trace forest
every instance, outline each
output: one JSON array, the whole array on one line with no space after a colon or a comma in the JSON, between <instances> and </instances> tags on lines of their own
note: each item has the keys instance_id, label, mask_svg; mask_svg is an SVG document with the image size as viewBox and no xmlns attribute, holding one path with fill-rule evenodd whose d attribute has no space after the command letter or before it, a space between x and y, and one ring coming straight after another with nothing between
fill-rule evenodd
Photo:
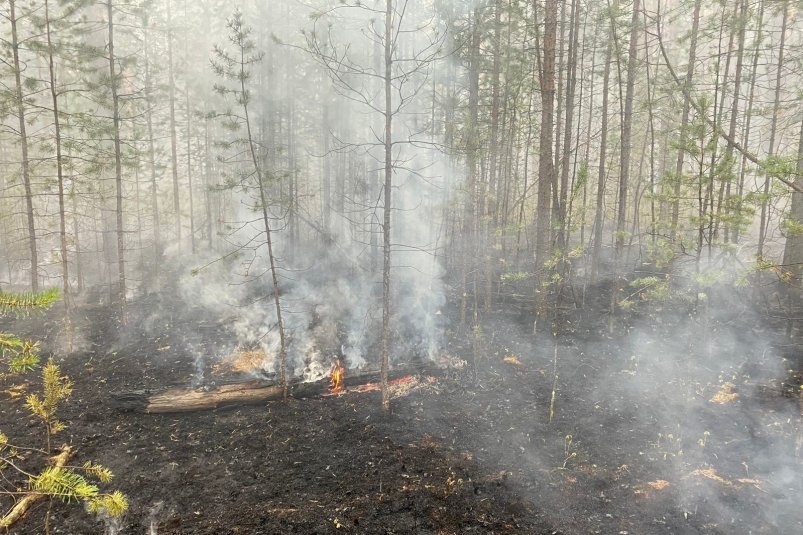
<instances>
[{"instance_id":1,"label":"forest","mask_svg":"<svg viewBox=\"0 0 803 535\"><path fill-rule=\"evenodd\" d=\"M602 534L795 534L803 532L803 30L797 0L0 0L0 528L11 534Z\"/></svg>"}]
</instances>

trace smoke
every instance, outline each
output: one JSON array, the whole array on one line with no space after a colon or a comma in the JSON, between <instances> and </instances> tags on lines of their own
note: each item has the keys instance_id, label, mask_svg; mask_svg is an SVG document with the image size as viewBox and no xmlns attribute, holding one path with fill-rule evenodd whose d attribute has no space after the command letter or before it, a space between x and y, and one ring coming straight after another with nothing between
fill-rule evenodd
<instances>
[{"instance_id":1,"label":"smoke","mask_svg":"<svg viewBox=\"0 0 803 535\"><path fill-rule=\"evenodd\" d=\"M123 520L119 517L111 517L105 514L99 516L103 522L104 526L104 535L118 535L122 530L123 524Z\"/></svg>"},{"instance_id":2,"label":"smoke","mask_svg":"<svg viewBox=\"0 0 803 535\"><path fill-rule=\"evenodd\" d=\"M381 236L370 236L378 227L363 224L352 214L358 209L353 205L340 212L332 212L330 230L314 240L295 243L284 229L272 233L279 269L280 297L287 341L288 373L305 381L319 380L328 373L332 355L343 354L349 369L377 368L382 326ZM269 264L265 246L258 246L265 238L258 223L242 225L227 238L231 247L227 254L206 252L199 260L202 269L182 274L179 279L180 294L187 307L201 309L204 317L216 317L227 329L230 340L218 340L212 346L185 340L184 344L195 359L194 384L200 384L210 363L232 354L236 349L261 350L268 356L258 372L266 377L277 373L280 339ZM423 176L407 170L398 186L392 221L391 320L392 360L429 359L437 354L443 343L445 292L440 254L442 229L438 225L444 190L440 176ZM241 199L240 220L253 219L248 196ZM365 221L379 218L381 213L363 208Z\"/></svg>"},{"instance_id":3,"label":"smoke","mask_svg":"<svg viewBox=\"0 0 803 535\"><path fill-rule=\"evenodd\" d=\"M164 501L157 501L151 508L149 512L148 524L149 526L148 535L157 535L158 523L158 518L164 508Z\"/></svg>"},{"instance_id":4,"label":"smoke","mask_svg":"<svg viewBox=\"0 0 803 535\"><path fill-rule=\"evenodd\" d=\"M375 24L373 11L355 7L336 12L337 25L313 16L300 48L321 38L324 44L306 60L318 53L348 54L348 64L362 66L338 77L321 65L320 77L332 80L335 90L321 95L325 133L324 150L308 149L306 161L277 158L266 173L285 182L305 171L311 178L305 187L310 200L295 205L292 211L276 200L269 207L290 375L311 381L325 376L336 353L344 356L348 369L378 367L383 316L382 244L384 151L381 142L384 104L369 106L383 93L376 77L360 73L371 73L383 56L365 32ZM446 165L441 162L443 155L429 146L416 146L422 135L434 136L434 125L425 125L432 103L426 87L432 66L423 59L421 65L397 62L393 90L400 106L393 117L393 198L391 220L391 360L433 359L443 345L445 290L443 282L443 212L448 196ZM180 276L179 287L183 301L224 322L231 340L219 340L215 347L191 348L195 361L195 382L200 381L212 361L239 349L263 351L267 356L259 373L268 377L277 373L281 341L261 210L248 164L235 159L224 172L251 185L227 193L226 249L202 253L197 259L199 270ZM419 50L435 53L439 45L436 31L403 32L400 55ZM425 14L406 14L404 26L419 27ZM269 185L271 198L283 198L285 185L277 181ZM272 114L267 103L254 100L255 114ZM283 35L275 38L280 42L301 38ZM317 173L324 174L317 185Z\"/></svg>"},{"instance_id":5,"label":"smoke","mask_svg":"<svg viewBox=\"0 0 803 535\"><path fill-rule=\"evenodd\" d=\"M529 449L526 469L555 470L555 460L548 451L561 447L558 438L571 435L577 456L566 463L570 474L599 473L592 481L600 485L600 493L620 504L629 492L637 520L625 521L630 511L617 509L619 528L645 533L652 514L659 514L648 528L660 531L656 523L666 521L669 528L691 533L714 525L723 532L747 533L743 526L763 526L776 533L794 533L803 522L798 503L803 498L800 419L797 403L781 396L791 363L781 357L788 343L781 332L747 306L748 292L733 286L739 270L722 263L701 263L701 268L677 266L669 273L668 293L636 295L633 307L616 315L614 333L607 332L608 314L590 304L579 327L563 321L557 352L557 396L554 422L546 424L546 408L539 412L546 433L543 446ZM559 527L566 516L597 530L604 520L580 519L576 509L562 503L562 493L540 490L536 499L552 501L557 511L553 519ZM537 355L533 364L549 371L543 384L552 383L552 348L536 347L526 333L516 349L523 355ZM588 304L597 292L607 296L612 282L589 287ZM667 481L667 488L653 492L647 484L652 481ZM534 403L524 392L516 403ZM500 451L499 445L489 444L489 451Z\"/></svg>"}]
</instances>

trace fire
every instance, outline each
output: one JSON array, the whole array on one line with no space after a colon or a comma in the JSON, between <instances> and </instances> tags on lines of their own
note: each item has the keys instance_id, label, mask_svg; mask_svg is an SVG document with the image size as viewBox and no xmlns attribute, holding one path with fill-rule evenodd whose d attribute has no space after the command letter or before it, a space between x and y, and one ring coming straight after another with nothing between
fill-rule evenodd
<instances>
[{"instance_id":1,"label":"fire","mask_svg":"<svg viewBox=\"0 0 803 535\"><path fill-rule=\"evenodd\" d=\"M330 375L330 390L334 393L338 393L344 391L345 368L341 357L337 357L331 368Z\"/></svg>"}]
</instances>

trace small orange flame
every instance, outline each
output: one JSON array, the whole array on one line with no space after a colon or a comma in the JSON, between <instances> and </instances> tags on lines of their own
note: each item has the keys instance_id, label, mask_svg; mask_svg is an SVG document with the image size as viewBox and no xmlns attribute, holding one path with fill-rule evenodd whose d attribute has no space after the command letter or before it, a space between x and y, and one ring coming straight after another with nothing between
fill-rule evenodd
<instances>
[{"instance_id":1,"label":"small orange flame","mask_svg":"<svg viewBox=\"0 0 803 535\"><path fill-rule=\"evenodd\" d=\"M330 390L334 393L342 392L344 388L345 370L343 365L343 361L341 357L337 357L330 372Z\"/></svg>"}]
</instances>

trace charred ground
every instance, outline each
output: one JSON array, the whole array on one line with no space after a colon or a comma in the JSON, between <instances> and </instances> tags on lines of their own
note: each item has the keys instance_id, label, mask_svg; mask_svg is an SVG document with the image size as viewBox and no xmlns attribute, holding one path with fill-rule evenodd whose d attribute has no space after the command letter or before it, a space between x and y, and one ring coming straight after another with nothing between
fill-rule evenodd
<instances>
[{"instance_id":1,"label":"charred ground","mask_svg":"<svg viewBox=\"0 0 803 535\"><path fill-rule=\"evenodd\" d=\"M644 307L622 314L616 333L608 334L603 301L587 300L587 309L562 312L557 338L544 333L533 339L530 313L508 302L488 316L481 342L453 331L445 350L468 363L465 368L445 370L437 383L394 400L392 415L381 414L378 393L358 393L169 416L120 412L109 403L113 393L191 383L198 371L188 345L202 346L225 334L225 324L151 295L133 303L128 327L122 329L109 306L84 304L78 324L87 335L79 352L56 356L75 383L74 397L61 416L71 425L61 438L78 446L78 458L99 461L116 472L115 485L128 495L133 507L120 524L100 523L76 507L57 504L54 533L208 534L277 533L395 533L400 534L541 533L798 533L803 529L800 420L795 396L794 349L783 339L783 327L729 306L704 325L689 324L689 313ZM14 323L15 330L42 339L49 350L63 343L58 309ZM37 429L18 399L2 402L2 430L13 437L30 437ZM10 532L41 533L43 504ZM739 394L722 405L710 401L721 391ZM749 348L734 355L731 347ZM769 344L747 343L760 338Z\"/></svg>"}]
</instances>

